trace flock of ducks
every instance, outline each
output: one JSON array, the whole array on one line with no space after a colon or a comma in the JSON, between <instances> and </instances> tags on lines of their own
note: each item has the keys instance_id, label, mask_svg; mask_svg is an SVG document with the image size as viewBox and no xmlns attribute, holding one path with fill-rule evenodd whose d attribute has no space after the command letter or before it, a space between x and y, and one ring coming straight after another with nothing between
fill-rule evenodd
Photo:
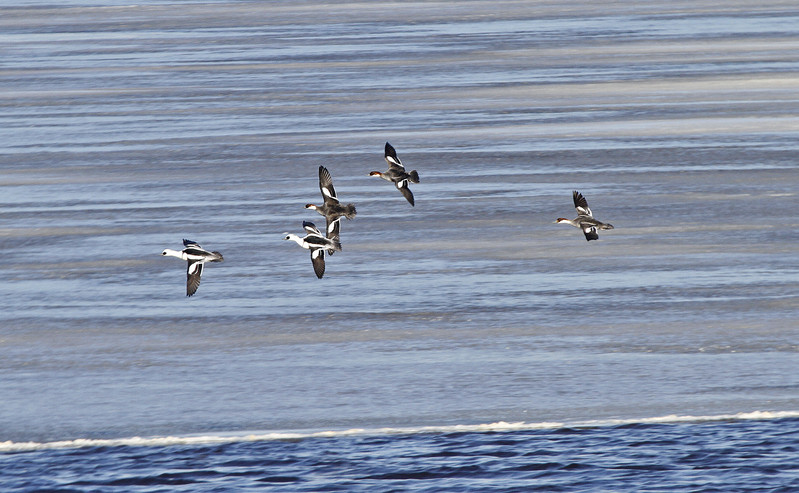
<instances>
[{"instance_id":1,"label":"flock of ducks","mask_svg":"<svg viewBox=\"0 0 799 493\"><path fill-rule=\"evenodd\" d=\"M341 218L353 219L357 213L354 204L342 204L337 197L330 172L324 167L319 165L319 185L323 200L322 205L308 204L304 208L314 210L326 219L325 233L321 232L313 222L303 220L304 236L289 233L285 233L284 240L294 241L301 247L310 251L312 266L317 277L321 279L325 271L325 251L330 255L342 250L340 238ZM208 251L192 240L183 239L184 249L180 251L164 249L161 255L177 257L187 262L186 296L193 296L199 287L205 262L219 262L224 260L222 254L216 251ZM386 141L384 152L384 157L389 166L386 172L373 171L368 175L378 177L393 183L411 205L415 206L414 196L409 187L411 183L418 184L420 180L417 170L406 171L393 146ZM557 218L555 223L568 224L581 229L587 241L599 239L597 231L615 229L612 225L595 219L585 197L575 189L573 193L573 202L578 214L575 219Z\"/></svg>"},{"instance_id":2,"label":"flock of ducks","mask_svg":"<svg viewBox=\"0 0 799 493\"><path fill-rule=\"evenodd\" d=\"M307 221L303 221L303 227L307 234L303 237L293 234L286 233L284 239L293 241L303 248L310 250L312 264L317 277L321 279L325 271L325 251L330 255L341 250L340 233L340 222L342 218L352 219L357 213L354 204L342 204L337 197L330 173L325 167L319 165L319 185L323 200L323 205L306 204L305 208L317 211L321 215L325 217L326 223L325 234L321 233L314 223ZM379 177L393 183L411 205L415 205L414 197L409 187L409 183L419 183L419 176L417 171L406 172L394 148L390 143L386 142L384 152L384 157L389 166L386 172L374 171L370 172L370 176Z\"/></svg>"}]
</instances>

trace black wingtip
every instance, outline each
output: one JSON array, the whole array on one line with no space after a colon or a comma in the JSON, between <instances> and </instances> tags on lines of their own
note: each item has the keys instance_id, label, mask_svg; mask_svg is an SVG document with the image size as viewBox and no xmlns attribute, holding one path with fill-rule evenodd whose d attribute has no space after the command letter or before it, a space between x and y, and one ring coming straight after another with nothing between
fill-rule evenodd
<instances>
[{"instance_id":1,"label":"black wingtip","mask_svg":"<svg viewBox=\"0 0 799 493\"><path fill-rule=\"evenodd\" d=\"M315 275L320 279L322 279L324 275L325 271L324 251L318 251L318 257L315 257L312 252L311 259Z\"/></svg>"},{"instance_id":2,"label":"black wingtip","mask_svg":"<svg viewBox=\"0 0 799 493\"><path fill-rule=\"evenodd\" d=\"M402 194L410 204L411 206L415 206L415 203L414 196L410 189L409 189L407 185L400 188L399 189Z\"/></svg>"},{"instance_id":3,"label":"black wingtip","mask_svg":"<svg viewBox=\"0 0 799 493\"><path fill-rule=\"evenodd\" d=\"M588 206L587 201L583 195L578 191L574 189L573 194L573 202L575 207L581 207L587 209L588 209Z\"/></svg>"}]
</instances>

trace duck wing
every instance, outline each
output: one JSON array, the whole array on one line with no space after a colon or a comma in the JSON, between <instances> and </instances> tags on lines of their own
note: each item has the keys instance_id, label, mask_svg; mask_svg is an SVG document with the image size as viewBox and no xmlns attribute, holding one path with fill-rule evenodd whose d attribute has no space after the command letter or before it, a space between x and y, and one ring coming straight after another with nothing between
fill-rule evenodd
<instances>
[{"instance_id":1,"label":"duck wing","mask_svg":"<svg viewBox=\"0 0 799 493\"><path fill-rule=\"evenodd\" d=\"M340 216L333 220L328 219L326 227L327 237L330 238L338 238L340 235L340 221L343 216Z\"/></svg>"},{"instance_id":2,"label":"duck wing","mask_svg":"<svg viewBox=\"0 0 799 493\"><path fill-rule=\"evenodd\" d=\"M587 241L598 240L599 236L598 235L596 226L591 225L587 224L582 224L581 228L585 236Z\"/></svg>"},{"instance_id":3,"label":"duck wing","mask_svg":"<svg viewBox=\"0 0 799 493\"><path fill-rule=\"evenodd\" d=\"M200 284L204 263L203 261L188 261L187 273L186 296L189 297L195 294Z\"/></svg>"},{"instance_id":4,"label":"duck wing","mask_svg":"<svg viewBox=\"0 0 799 493\"><path fill-rule=\"evenodd\" d=\"M324 248L320 248L316 249L311 249L311 259L315 274L320 280L323 276L325 271Z\"/></svg>"},{"instance_id":5,"label":"duck wing","mask_svg":"<svg viewBox=\"0 0 799 493\"><path fill-rule=\"evenodd\" d=\"M384 153L384 157L387 162L389 166L389 169L394 168L398 168L404 170L404 167L401 162L393 146L388 142L386 142L385 147Z\"/></svg>"},{"instance_id":6,"label":"duck wing","mask_svg":"<svg viewBox=\"0 0 799 493\"><path fill-rule=\"evenodd\" d=\"M332 221L328 220L327 229L326 227L327 234L327 238L334 241L340 241L340 221L343 216L339 216L339 217ZM332 256L335 250L329 250L328 253Z\"/></svg>"},{"instance_id":7,"label":"duck wing","mask_svg":"<svg viewBox=\"0 0 799 493\"><path fill-rule=\"evenodd\" d=\"M578 191L574 190L573 193L573 199L574 205L579 215L593 216L591 211L584 196Z\"/></svg>"},{"instance_id":8,"label":"duck wing","mask_svg":"<svg viewBox=\"0 0 799 493\"><path fill-rule=\"evenodd\" d=\"M397 183L397 187L409 203L414 207L414 197L412 191L410 190L408 180L403 180Z\"/></svg>"},{"instance_id":9,"label":"duck wing","mask_svg":"<svg viewBox=\"0 0 799 493\"><path fill-rule=\"evenodd\" d=\"M319 168L319 182L320 190L326 204L332 202L337 204L339 202L333 185L332 178L329 172L325 167L320 165Z\"/></svg>"},{"instance_id":10,"label":"duck wing","mask_svg":"<svg viewBox=\"0 0 799 493\"><path fill-rule=\"evenodd\" d=\"M312 235L324 236L322 234L315 225L315 224L309 221L303 221L303 227L306 231L308 233Z\"/></svg>"}]
</instances>

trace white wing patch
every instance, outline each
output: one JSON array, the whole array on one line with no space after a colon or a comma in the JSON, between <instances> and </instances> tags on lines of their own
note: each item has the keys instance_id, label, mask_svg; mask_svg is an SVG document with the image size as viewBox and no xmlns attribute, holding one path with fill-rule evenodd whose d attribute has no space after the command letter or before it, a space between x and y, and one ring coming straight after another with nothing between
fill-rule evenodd
<instances>
[{"instance_id":1,"label":"white wing patch","mask_svg":"<svg viewBox=\"0 0 799 493\"><path fill-rule=\"evenodd\" d=\"M325 195L326 197L335 198L336 198L334 193L332 193L330 189L327 187L321 187L321 190L324 196Z\"/></svg>"},{"instance_id":2,"label":"white wing patch","mask_svg":"<svg viewBox=\"0 0 799 493\"><path fill-rule=\"evenodd\" d=\"M385 157L386 161L391 165L399 166L402 167L402 163L398 160L393 158L395 157L388 155L386 156Z\"/></svg>"},{"instance_id":3,"label":"white wing patch","mask_svg":"<svg viewBox=\"0 0 799 493\"><path fill-rule=\"evenodd\" d=\"M201 261L197 261L192 263L188 266L188 273L189 275L193 275L199 270L201 273L202 269L202 263Z\"/></svg>"}]
</instances>

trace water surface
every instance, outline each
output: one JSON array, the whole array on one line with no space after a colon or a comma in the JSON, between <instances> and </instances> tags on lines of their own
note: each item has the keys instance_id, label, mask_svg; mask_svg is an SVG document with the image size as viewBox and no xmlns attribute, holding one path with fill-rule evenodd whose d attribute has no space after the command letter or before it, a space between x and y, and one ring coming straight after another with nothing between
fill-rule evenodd
<instances>
[{"instance_id":1,"label":"water surface","mask_svg":"<svg viewBox=\"0 0 799 493\"><path fill-rule=\"evenodd\" d=\"M0 441L26 442L270 431L556 422L799 411L796 232L799 83L799 10L791 3L650 2L645 5L505 2L350 3L282 2L125 3L99 0L55 5L32 1L0 9L0 249L3 253L0 322ZM320 217L302 206L319 200L317 166L328 166L341 200L357 204L358 216L342 225L343 251L329 258L324 280L315 279L307 253L281 237ZM208 266L197 296L186 299L184 264L158 254L165 248L178 248L183 237L224 253L225 262ZM385 169L382 153L386 140L421 178L413 208L388 183L368 177L370 170ZM597 217L616 226L590 243L575 229L552 222L575 214L570 193L582 190Z\"/></svg>"}]
</instances>

